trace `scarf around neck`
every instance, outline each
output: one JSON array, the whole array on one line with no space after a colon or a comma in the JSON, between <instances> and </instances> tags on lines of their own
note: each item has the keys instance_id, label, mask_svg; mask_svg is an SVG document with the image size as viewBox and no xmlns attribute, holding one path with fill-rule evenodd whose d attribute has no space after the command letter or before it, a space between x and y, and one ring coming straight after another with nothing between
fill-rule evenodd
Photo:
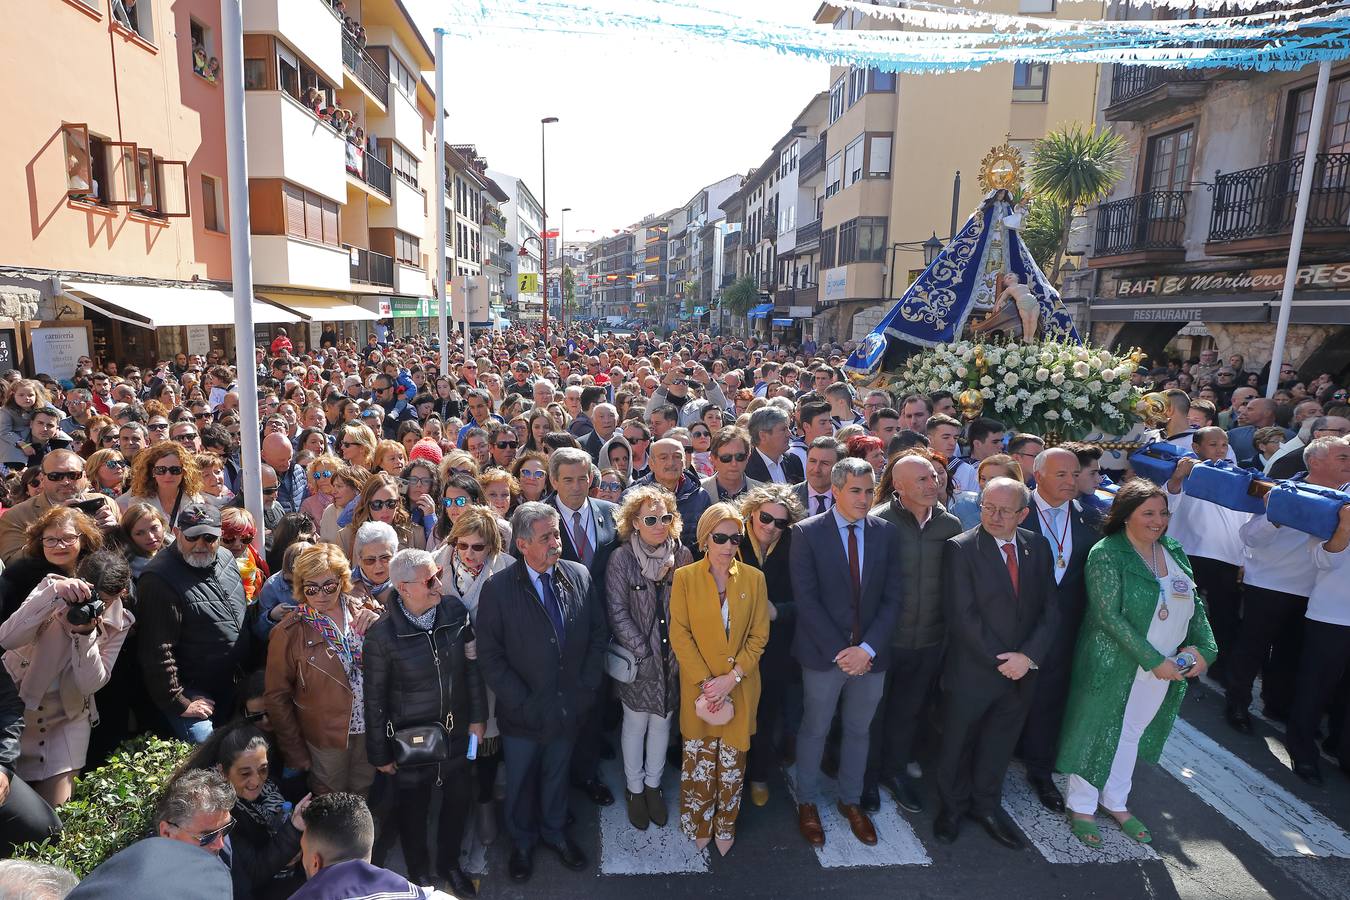
<instances>
[{"instance_id":1,"label":"scarf around neck","mask_svg":"<svg viewBox=\"0 0 1350 900\"><path fill-rule=\"evenodd\" d=\"M629 546L638 562L644 578L652 582L662 582L673 569L677 544L672 535L663 544L656 547L648 546L635 531L629 538Z\"/></svg>"},{"instance_id":2,"label":"scarf around neck","mask_svg":"<svg viewBox=\"0 0 1350 900\"><path fill-rule=\"evenodd\" d=\"M422 630L430 632L433 628L437 610L437 606L434 606L421 615L415 615L409 611L402 601L401 596L398 600L399 608L403 615L413 624Z\"/></svg>"},{"instance_id":3,"label":"scarf around neck","mask_svg":"<svg viewBox=\"0 0 1350 900\"><path fill-rule=\"evenodd\" d=\"M363 654L363 637L354 631L344 634L333 619L305 604L300 604L298 609L301 619L311 625L324 639L327 645L339 658L350 676L351 670L361 670Z\"/></svg>"}]
</instances>

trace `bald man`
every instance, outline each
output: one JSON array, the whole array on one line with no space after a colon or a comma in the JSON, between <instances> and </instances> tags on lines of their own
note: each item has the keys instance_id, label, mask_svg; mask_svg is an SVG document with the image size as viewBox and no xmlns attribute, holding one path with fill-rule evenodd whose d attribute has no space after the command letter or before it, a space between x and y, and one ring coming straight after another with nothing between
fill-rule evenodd
<instances>
[{"instance_id":1,"label":"bald man","mask_svg":"<svg viewBox=\"0 0 1350 900\"><path fill-rule=\"evenodd\" d=\"M283 432L270 432L262 439L261 454L262 460L276 471L277 479L277 494L275 498L285 512L297 512L306 495L307 480L303 467L293 464L293 449L290 441ZM264 496L265 501L272 499Z\"/></svg>"},{"instance_id":2,"label":"bald man","mask_svg":"<svg viewBox=\"0 0 1350 900\"><path fill-rule=\"evenodd\" d=\"M1022 528L1047 538L1052 556L1052 572L1056 585L1056 620L1052 650L1041 663L1041 676L1037 679L1018 751L1026 763L1028 780L1044 806L1053 811L1064 811L1064 799L1051 779L1068 689L1070 663L1087 603L1085 575L1086 555L1100 537L1098 515L1077 501L1077 480L1081 467L1076 455L1065 448L1046 448L1036 456L1032 466L1036 484Z\"/></svg>"}]
</instances>

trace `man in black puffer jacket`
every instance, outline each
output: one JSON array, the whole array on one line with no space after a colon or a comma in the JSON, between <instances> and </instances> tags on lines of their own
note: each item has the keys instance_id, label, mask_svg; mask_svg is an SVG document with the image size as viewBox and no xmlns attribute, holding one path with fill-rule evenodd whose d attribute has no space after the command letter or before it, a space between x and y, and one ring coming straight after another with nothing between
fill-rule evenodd
<instances>
[{"instance_id":1,"label":"man in black puffer jacket","mask_svg":"<svg viewBox=\"0 0 1350 900\"><path fill-rule=\"evenodd\" d=\"M477 651L487 683L496 696L496 714L502 737L507 781L506 823L514 844L508 872L519 883L531 877L533 847L541 841L557 853L565 866L577 871L588 865L585 855L564 831L567 812L568 769L579 726L594 701L601 682L608 625L603 601L593 591L589 572L581 564L561 559L560 519L554 505L527 501L515 511L511 529L519 558L509 567L489 577L481 591L477 621Z\"/></svg>"},{"instance_id":2,"label":"man in black puffer jacket","mask_svg":"<svg viewBox=\"0 0 1350 900\"><path fill-rule=\"evenodd\" d=\"M467 610L457 599L443 597L439 566L428 551L409 548L398 552L390 563L389 578L398 593L388 601L385 614L364 636L362 663L366 745L368 761L392 780L397 795L395 811L409 878L417 884L428 884L428 815L433 795L442 793L436 864L438 875L450 882L457 897L475 896L472 882L459 866L459 848L475 794L468 759L472 735L482 741L488 716L487 696L477 662L468 658L467 644L473 638ZM449 748L442 762L414 765L396 763L394 735L404 729L434 726L438 723L446 729Z\"/></svg>"},{"instance_id":3,"label":"man in black puffer jacket","mask_svg":"<svg viewBox=\"0 0 1350 900\"><path fill-rule=\"evenodd\" d=\"M942 659L945 635L943 610L943 557L945 542L962 531L959 520L941 505L939 482L945 477L920 450L896 460L892 472L895 495L887 502L875 508L872 513L898 526L903 586L901 609L892 641L893 662L886 674L885 690L871 728L868 766L862 799L864 809L880 807L879 786L887 787L900 807L914 814L923 811L920 796L905 769L913 754L919 719L935 686Z\"/></svg>"}]
</instances>

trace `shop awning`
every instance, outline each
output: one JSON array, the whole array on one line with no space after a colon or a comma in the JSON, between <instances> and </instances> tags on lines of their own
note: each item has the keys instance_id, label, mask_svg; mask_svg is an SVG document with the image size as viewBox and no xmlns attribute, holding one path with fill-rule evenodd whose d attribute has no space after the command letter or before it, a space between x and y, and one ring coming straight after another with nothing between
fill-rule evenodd
<instances>
[{"instance_id":1,"label":"shop awning","mask_svg":"<svg viewBox=\"0 0 1350 900\"><path fill-rule=\"evenodd\" d=\"M789 327L795 324L795 320L791 318L774 318L772 321L772 325L776 327Z\"/></svg>"},{"instance_id":2,"label":"shop awning","mask_svg":"<svg viewBox=\"0 0 1350 900\"><path fill-rule=\"evenodd\" d=\"M754 319L759 318L763 318L771 314L774 308L774 303L763 303L753 307L747 313L747 318Z\"/></svg>"},{"instance_id":3,"label":"shop awning","mask_svg":"<svg viewBox=\"0 0 1350 900\"><path fill-rule=\"evenodd\" d=\"M266 295L259 295L259 299L264 300L284 310L295 313L306 320L343 322L364 321L373 321L382 318L379 314L350 302L344 298L329 295L307 294L290 294L270 292Z\"/></svg>"},{"instance_id":4,"label":"shop awning","mask_svg":"<svg viewBox=\"0 0 1350 900\"><path fill-rule=\"evenodd\" d=\"M212 288L194 288L66 281L63 287L83 305L113 319L146 328L201 325L225 325L234 323L234 300L230 292ZM252 304L255 324L294 323L301 321L300 317L288 311L256 300Z\"/></svg>"}]
</instances>

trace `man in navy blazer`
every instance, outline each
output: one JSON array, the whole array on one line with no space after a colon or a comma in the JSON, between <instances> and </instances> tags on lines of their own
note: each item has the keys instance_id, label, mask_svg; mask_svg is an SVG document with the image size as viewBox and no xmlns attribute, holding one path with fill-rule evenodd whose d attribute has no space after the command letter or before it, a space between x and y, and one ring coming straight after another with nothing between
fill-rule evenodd
<instances>
[{"instance_id":1,"label":"man in navy blazer","mask_svg":"<svg viewBox=\"0 0 1350 900\"><path fill-rule=\"evenodd\" d=\"M596 597L594 601L599 609L605 609L604 584L608 560L618 542L614 503L588 497L595 469L586 451L565 447L554 451L548 459L549 479L555 493L546 501L559 512L563 560L580 563L589 570ZM595 805L608 806L614 802L613 794L600 778L599 765L602 736L601 718L607 701L608 680L598 701L590 710L586 721L582 722L571 763L571 783L585 793Z\"/></svg>"},{"instance_id":2,"label":"man in navy blazer","mask_svg":"<svg viewBox=\"0 0 1350 900\"><path fill-rule=\"evenodd\" d=\"M1043 660L1017 750L1026 765L1028 780L1044 806L1053 811L1064 811L1063 798L1051 779L1068 692L1071 664L1079 630L1087 605L1085 569L1088 552L1100 538L1098 514L1077 502L1077 480L1081 466L1072 450L1059 447L1042 450L1033 461L1035 484L1021 528L1046 538L1052 552L1052 571L1056 584L1057 614L1052 648Z\"/></svg>"},{"instance_id":3,"label":"man in navy blazer","mask_svg":"<svg viewBox=\"0 0 1350 900\"><path fill-rule=\"evenodd\" d=\"M834 714L841 705L842 735L838 776L838 808L857 839L868 846L877 843L874 827L859 805L867 763L870 726L882 693L891 639L900 610L902 589L898 532L891 523L869 514L875 486L874 470L864 459L844 458L830 472L834 504L830 511L795 524L789 561L799 615L792 652L803 668L803 715L797 742L798 829L812 846L823 846L825 837L817 806L822 797L819 767Z\"/></svg>"}]
</instances>

